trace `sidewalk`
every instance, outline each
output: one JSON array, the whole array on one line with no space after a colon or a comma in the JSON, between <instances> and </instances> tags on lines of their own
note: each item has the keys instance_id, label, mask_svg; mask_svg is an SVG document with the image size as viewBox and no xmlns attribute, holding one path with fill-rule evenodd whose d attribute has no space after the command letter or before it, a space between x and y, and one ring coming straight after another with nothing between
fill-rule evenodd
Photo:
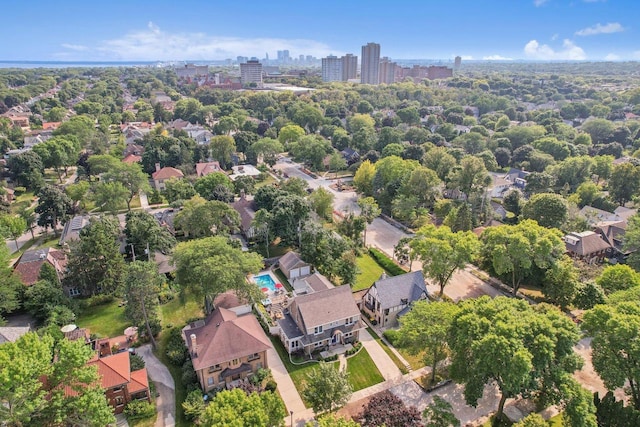
<instances>
[{"instance_id":1,"label":"sidewalk","mask_svg":"<svg viewBox=\"0 0 640 427\"><path fill-rule=\"evenodd\" d=\"M271 370L274 379L278 385L277 389L286 407L288 415L292 410L295 415L303 413L306 409L304 404L300 396L283 363L275 349L271 348L267 351L268 366ZM290 422L291 417L287 416L286 418L286 422Z\"/></svg>"},{"instance_id":2,"label":"sidewalk","mask_svg":"<svg viewBox=\"0 0 640 427\"><path fill-rule=\"evenodd\" d=\"M360 330L360 340L385 380L397 378L402 376L401 372L394 362L384 350L366 329Z\"/></svg>"}]
</instances>

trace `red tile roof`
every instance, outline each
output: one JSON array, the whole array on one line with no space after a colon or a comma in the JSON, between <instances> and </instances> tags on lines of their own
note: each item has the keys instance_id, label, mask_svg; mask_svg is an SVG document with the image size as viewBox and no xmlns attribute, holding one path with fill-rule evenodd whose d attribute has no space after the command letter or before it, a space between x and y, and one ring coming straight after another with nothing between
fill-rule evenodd
<instances>
[{"instance_id":1,"label":"red tile roof","mask_svg":"<svg viewBox=\"0 0 640 427\"><path fill-rule=\"evenodd\" d=\"M215 172L223 172L220 166L219 162L215 161L216 162L200 163L196 163L196 173L197 177L202 177Z\"/></svg>"},{"instance_id":2,"label":"red tile roof","mask_svg":"<svg viewBox=\"0 0 640 427\"><path fill-rule=\"evenodd\" d=\"M43 122L42 124L43 130L54 130L58 128L60 126L61 122Z\"/></svg>"},{"instance_id":3,"label":"red tile roof","mask_svg":"<svg viewBox=\"0 0 640 427\"><path fill-rule=\"evenodd\" d=\"M159 170L153 173L152 176L154 180L163 180L168 179L173 177L180 178L184 177L183 172L175 168L171 167L164 167Z\"/></svg>"},{"instance_id":4,"label":"red tile roof","mask_svg":"<svg viewBox=\"0 0 640 427\"><path fill-rule=\"evenodd\" d=\"M131 380L127 387L130 393L135 393L140 391L145 390L149 387L148 381L148 377L146 368L142 368L142 369L131 372L130 376Z\"/></svg>"},{"instance_id":5,"label":"red tile roof","mask_svg":"<svg viewBox=\"0 0 640 427\"><path fill-rule=\"evenodd\" d=\"M35 250L26 251L20 258L14 270L19 276L22 282L26 285L31 285L37 282L43 264L47 262L55 268L59 275L63 275L67 261L65 253L59 250L51 248Z\"/></svg>"},{"instance_id":6,"label":"red tile roof","mask_svg":"<svg viewBox=\"0 0 640 427\"><path fill-rule=\"evenodd\" d=\"M90 365L96 365L101 379L101 384L104 389L108 389L129 383L130 379L130 371L129 352L122 352L113 355L93 360L88 363Z\"/></svg>"},{"instance_id":7,"label":"red tile roof","mask_svg":"<svg viewBox=\"0 0 640 427\"><path fill-rule=\"evenodd\" d=\"M141 162L142 158L143 157L132 154L130 154L128 155L122 159L122 162L125 163L130 164L137 163Z\"/></svg>"}]
</instances>

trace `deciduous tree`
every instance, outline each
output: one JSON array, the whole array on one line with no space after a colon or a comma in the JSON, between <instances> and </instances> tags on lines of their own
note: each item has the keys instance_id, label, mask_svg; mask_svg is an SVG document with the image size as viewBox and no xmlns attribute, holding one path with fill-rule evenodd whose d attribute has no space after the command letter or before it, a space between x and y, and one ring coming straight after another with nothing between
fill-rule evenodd
<instances>
[{"instance_id":1,"label":"deciduous tree","mask_svg":"<svg viewBox=\"0 0 640 427\"><path fill-rule=\"evenodd\" d=\"M391 427L422 427L422 422L420 413L415 406L407 407L402 400L387 390L374 395L364 407L363 411L358 417L363 427L376 427L380 426Z\"/></svg>"},{"instance_id":2,"label":"deciduous tree","mask_svg":"<svg viewBox=\"0 0 640 427\"><path fill-rule=\"evenodd\" d=\"M137 257L141 257L148 248L149 252L145 255L147 260L151 260L151 256L155 251L168 252L175 246L176 241L172 234L165 228L160 225L153 215L143 211L133 211L126 214L125 219L126 223L124 231L127 239L127 245L133 245L133 250Z\"/></svg>"},{"instance_id":3,"label":"deciduous tree","mask_svg":"<svg viewBox=\"0 0 640 427\"><path fill-rule=\"evenodd\" d=\"M34 210L39 215L37 223L46 229L50 226L55 232L60 221L65 221L71 209L71 201L67 195L58 187L49 185L45 185L38 193L38 204Z\"/></svg>"},{"instance_id":4,"label":"deciduous tree","mask_svg":"<svg viewBox=\"0 0 640 427\"><path fill-rule=\"evenodd\" d=\"M337 371L331 363L321 362L311 372L307 374L307 379L305 387L302 392L303 397L311 406L315 414L320 414L326 412L332 413L336 409L346 404L352 393L352 387L349 382L346 371Z\"/></svg>"},{"instance_id":5,"label":"deciduous tree","mask_svg":"<svg viewBox=\"0 0 640 427\"><path fill-rule=\"evenodd\" d=\"M533 195L530 199L524 206L522 210L522 214L524 218L534 220L541 226L549 228L560 228L567 218L568 212L568 206L566 200L561 195L553 193L543 193Z\"/></svg>"},{"instance_id":6,"label":"deciduous tree","mask_svg":"<svg viewBox=\"0 0 640 427\"><path fill-rule=\"evenodd\" d=\"M451 404L439 396L434 395L433 402L426 407L422 415L425 422L424 427L460 427L460 422L453 413L453 409Z\"/></svg>"}]
</instances>

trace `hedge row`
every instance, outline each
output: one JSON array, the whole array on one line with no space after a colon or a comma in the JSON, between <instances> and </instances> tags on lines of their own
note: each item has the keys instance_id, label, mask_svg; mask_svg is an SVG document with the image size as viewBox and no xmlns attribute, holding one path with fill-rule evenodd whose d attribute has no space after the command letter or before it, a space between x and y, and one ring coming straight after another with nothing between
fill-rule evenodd
<instances>
[{"instance_id":1,"label":"hedge row","mask_svg":"<svg viewBox=\"0 0 640 427\"><path fill-rule=\"evenodd\" d=\"M370 248L369 253L378 264L391 275L395 276L407 273L383 253L375 248Z\"/></svg>"}]
</instances>

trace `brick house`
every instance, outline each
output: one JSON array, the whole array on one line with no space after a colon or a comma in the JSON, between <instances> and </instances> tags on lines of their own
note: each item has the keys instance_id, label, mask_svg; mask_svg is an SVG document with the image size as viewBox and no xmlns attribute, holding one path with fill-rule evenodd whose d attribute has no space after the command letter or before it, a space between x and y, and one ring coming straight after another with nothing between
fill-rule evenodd
<instances>
[{"instance_id":1,"label":"brick house","mask_svg":"<svg viewBox=\"0 0 640 427\"><path fill-rule=\"evenodd\" d=\"M262 368L268 368L267 351L272 347L269 339L266 335L255 316L251 313L240 315L229 309L218 307L204 320L200 320L192 323L183 328L182 333L201 387L206 392L215 389L228 388L247 378Z\"/></svg>"},{"instance_id":2,"label":"brick house","mask_svg":"<svg viewBox=\"0 0 640 427\"><path fill-rule=\"evenodd\" d=\"M178 179L182 179L184 176L183 172L178 169L171 167L166 167L160 168L160 164L155 164L156 170L152 175L154 186L156 190L161 191L165 189L165 182L172 178Z\"/></svg>"}]
</instances>

